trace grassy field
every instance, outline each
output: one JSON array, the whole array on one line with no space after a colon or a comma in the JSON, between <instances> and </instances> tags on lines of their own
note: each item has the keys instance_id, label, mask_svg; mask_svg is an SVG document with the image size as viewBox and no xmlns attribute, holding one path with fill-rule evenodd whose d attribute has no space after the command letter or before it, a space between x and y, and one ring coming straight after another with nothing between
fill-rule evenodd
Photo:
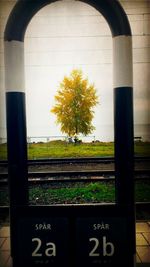
<instances>
[{"instance_id":1,"label":"grassy field","mask_svg":"<svg viewBox=\"0 0 150 267\"><path fill-rule=\"evenodd\" d=\"M28 144L28 159L48 158L79 157L92 157L109 156L113 156L114 154L114 144L115 143L111 142L83 143L75 145L76 144L68 144L67 142L57 140L59 141L53 141L46 143L36 143ZM150 142L136 142L135 145L135 155L142 156L150 156ZM1 146L0 144L0 159L7 159L7 151L6 144L2 144Z\"/></svg>"},{"instance_id":2,"label":"grassy field","mask_svg":"<svg viewBox=\"0 0 150 267\"><path fill-rule=\"evenodd\" d=\"M44 144L33 144L29 146L28 151L28 156L29 158L40 157L52 157L56 158L71 157L85 157L92 156L90 157L107 156L112 156L114 153L114 147L113 143L91 143L73 144L69 144L65 142L61 141L54 141Z\"/></svg>"}]
</instances>

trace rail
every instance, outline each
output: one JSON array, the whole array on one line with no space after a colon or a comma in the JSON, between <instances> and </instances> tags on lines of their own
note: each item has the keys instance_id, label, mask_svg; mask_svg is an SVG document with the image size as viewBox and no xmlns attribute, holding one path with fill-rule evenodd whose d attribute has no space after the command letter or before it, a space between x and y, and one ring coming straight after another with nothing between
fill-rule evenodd
<instances>
[{"instance_id":1,"label":"rail","mask_svg":"<svg viewBox=\"0 0 150 267\"><path fill-rule=\"evenodd\" d=\"M68 170L46 171L34 171L28 173L28 178L29 184L36 183L41 184L46 183L59 182L63 182L65 183L73 181L76 182L83 182L85 183L97 181L105 182L110 181L115 181L115 172L112 167L108 169L103 167L103 169L93 170L87 170L83 168L82 170ZM54 165L59 164L57 165L71 164L69 165L78 164L83 164L87 165L91 163L94 164L107 164L114 163L114 157L83 157L81 158L55 158L32 160L28 160L28 166L35 166ZM135 169L134 176L135 180L150 180L150 169ZM0 185L6 185L8 178L8 173L3 171L3 173L0 173ZM150 162L150 157L141 157L135 156L135 163L144 162ZM7 167L7 161L0 161L0 167Z\"/></svg>"},{"instance_id":2,"label":"rail","mask_svg":"<svg viewBox=\"0 0 150 267\"><path fill-rule=\"evenodd\" d=\"M86 183L98 181L104 182L111 181L115 181L115 171L113 170L108 170L104 169L106 170L91 170L71 171L51 171L29 172L28 175L28 180L30 184L35 183L41 184L45 183L58 182L65 182L63 183L72 182L84 182ZM136 181L141 180L145 180L150 181L150 169L148 170L138 169L134 171L134 178ZM0 185L6 185L8 180L8 173L0 173Z\"/></svg>"},{"instance_id":3,"label":"rail","mask_svg":"<svg viewBox=\"0 0 150 267\"><path fill-rule=\"evenodd\" d=\"M63 164L75 163L78 164L82 163L86 164L91 163L114 163L114 157L84 157L80 158L50 158L36 159L32 159L28 160L28 164L29 166L32 165L32 166L36 165L40 165ZM150 157L140 156L135 156L135 162L150 162ZM0 160L0 166L7 166L8 164L7 160Z\"/></svg>"}]
</instances>

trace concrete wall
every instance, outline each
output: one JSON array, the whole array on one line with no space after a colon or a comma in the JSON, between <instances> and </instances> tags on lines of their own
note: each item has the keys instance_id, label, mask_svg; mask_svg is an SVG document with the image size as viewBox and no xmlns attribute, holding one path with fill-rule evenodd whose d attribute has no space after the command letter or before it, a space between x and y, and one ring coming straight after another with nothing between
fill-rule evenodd
<instances>
[{"instance_id":1,"label":"concrete wall","mask_svg":"<svg viewBox=\"0 0 150 267\"><path fill-rule=\"evenodd\" d=\"M79 1L64 0L49 5L38 12L34 17L30 23L27 30L25 40L25 63L26 79L28 136L51 135L60 135L59 127L55 125L55 116L50 114L50 110L54 103L54 97L60 82L65 75L68 75L73 68L81 68L85 75L89 77L89 81L94 83L99 95L100 104L95 110L94 126L97 128L94 133L96 137L103 140L112 139L113 131L112 127L108 128L103 125L109 126L113 124L113 93L112 72L113 68L112 63L112 40L110 30L105 20L94 8ZM150 124L150 90L149 86L150 82L150 0L120 0L128 16L130 22L133 35L134 88L134 110L135 124ZM0 0L0 137L5 137L5 107L4 84L3 34L4 28L9 14L16 1ZM135 131L135 135L140 134Z\"/></svg>"}]
</instances>

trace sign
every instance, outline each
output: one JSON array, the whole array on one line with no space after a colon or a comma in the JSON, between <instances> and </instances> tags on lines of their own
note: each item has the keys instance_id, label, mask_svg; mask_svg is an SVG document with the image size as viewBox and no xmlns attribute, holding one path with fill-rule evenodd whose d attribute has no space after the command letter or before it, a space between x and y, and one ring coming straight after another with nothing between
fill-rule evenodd
<instances>
[{"instance_id":1,"label":"sign","mask_svg":"<svg viewBox=\"0 0 150 267\"><path fill-rule=\"evenodd\" d=\"M47 217L43 218L38 217L36 218L22 218L18 221L17 225L16 246L17 256L15 260L15 265L25 267L30 266L35 267L46 266L50 266L54 267L59 266L68 266L69 254L69 248L68 219L60 217L52 218Z\"/></svg>"},{"instance_id":2,"label":"sign","mask_svg":"<svg viewBox=\"0 0 150 267\"><path fill-rule=\"evenodd\" d=\"M133 237L131 231L131 220L123 209L115 205L108 205L104 206L94 205L73 205L64 205L62 206L41 206L18 207L14 209L15 218L12 238L13 256L13 266L16 267L58 267L62 266L69 267L128 267L133 267L135 252L133 246Z\"/></svg>"},{"instance_id":3,"label":"sign","mask_svg":"<svg viewBox=\"0 0 150 267\"><path fill-rule=\"evenodd\" d=\"M78 218L76 225L76 266L80 267L81 266L92 267L103 266L107 267L120 266L129 266L131 251L129 248L129 242L128 238L129 234L127 230L127 220L124 218L94 217L96 218Z\"/></svg>"}]
</instances>

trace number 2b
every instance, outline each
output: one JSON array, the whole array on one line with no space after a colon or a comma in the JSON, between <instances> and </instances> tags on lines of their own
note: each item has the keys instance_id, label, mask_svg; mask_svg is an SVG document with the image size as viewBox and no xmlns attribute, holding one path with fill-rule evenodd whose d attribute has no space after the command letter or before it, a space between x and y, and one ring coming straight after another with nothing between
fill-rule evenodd
<instances>
[{"instance_id":1,"label":"number 2b","mask_svg":"<svg viewBox=\"0 0 150 267\"><path fill-rule=\"evenodd\" d=\"M45 255L48 257L55 256L56 256L56 245L54 243L50 242L48 243L46 243ZM37 243L36 247L32 253L32 257L41 257L43 256L41 252L40 254L40 249L42 245L42 243L41 239L37 238L34 238L33 237L32 242L36 242Z\"/></svg>"}]
</instances>

